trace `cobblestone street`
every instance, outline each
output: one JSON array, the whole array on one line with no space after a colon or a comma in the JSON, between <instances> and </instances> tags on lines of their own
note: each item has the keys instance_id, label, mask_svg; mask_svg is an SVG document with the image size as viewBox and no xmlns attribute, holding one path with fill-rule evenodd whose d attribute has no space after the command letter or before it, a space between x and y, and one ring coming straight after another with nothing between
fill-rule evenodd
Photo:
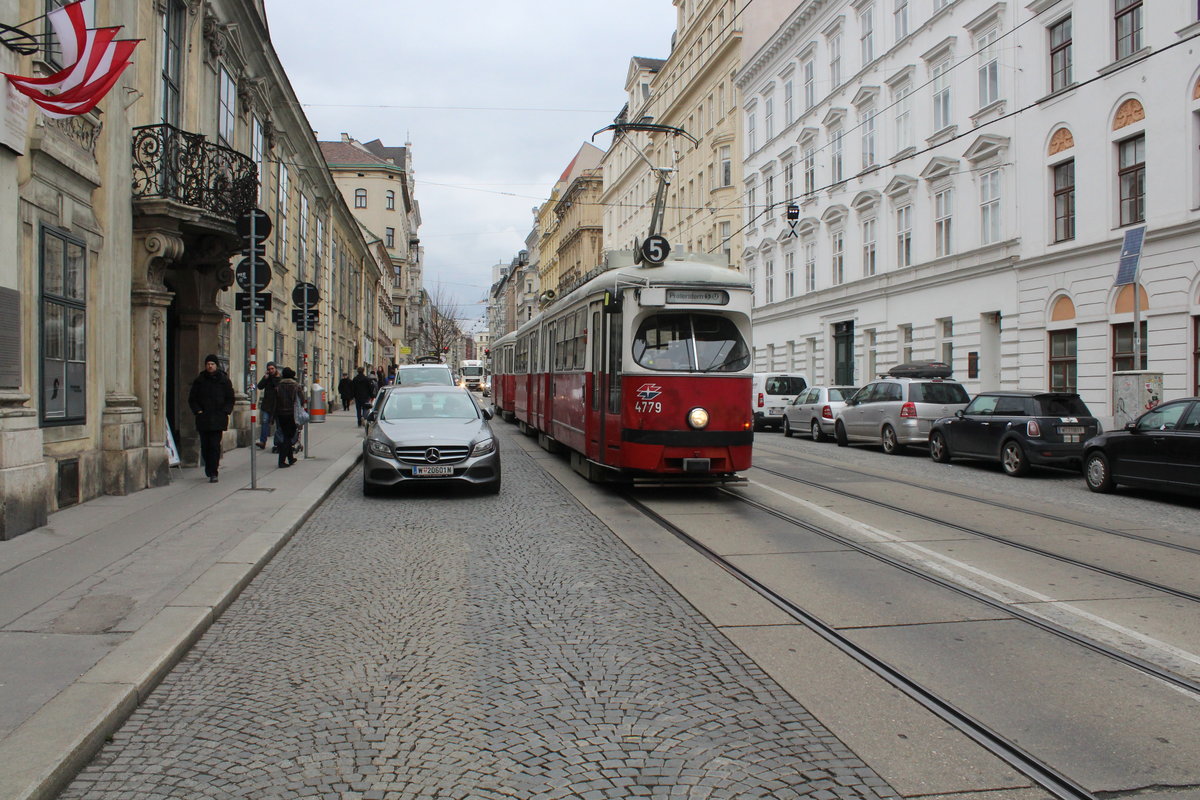
<instances>
[{"instance_id":1,"label":"cobblestone street","mask_svg":"<svg viewBox=\"0 0 1200 800\"><path fill-rule=\"evenodd\" d=\"M497 498L436 489L369 500L360 495L358 470L352 473L65 792L64 798L633 798L873 798L894 796L889 788L709 624L510 441L505 443L505 490Z\"/></svg>"}]
</instances>

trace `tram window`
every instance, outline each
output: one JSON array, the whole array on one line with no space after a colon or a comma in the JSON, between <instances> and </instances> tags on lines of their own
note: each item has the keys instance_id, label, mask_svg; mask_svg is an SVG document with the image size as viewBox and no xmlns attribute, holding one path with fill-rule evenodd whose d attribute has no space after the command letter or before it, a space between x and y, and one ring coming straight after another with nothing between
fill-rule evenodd
<instances>
[{"instance_id":1,"label":"tram window","mask_svg":"<svg viewBox=\"0 0 1200 800\"><path fill-rule=\"evenodd\" d=\"M623 345L622 329L623 325L623 315L619 313L610 313L607 317L609 324L609 332L608 363L607 367L609 391L608 396L608 413L621 413L621 380Z\"/></svg>"},{"instance_id":2,"label":"tram window","mask_svg":"<svg viewBox=\"0 0 1200 800\"><path fill-rule=\"evenodd\" d=\"M591 315L592 346L591 350L592 366L592 410L599 410L600 404L601 370L602 362L600 356L600 345L602 338L600 334L600 311L596 310ZM595 303L592 308L597 308Z\"/></svg>"},{"instance_id":3,"label":"tram window","mask_svg":"<svg viewBox=\"0 0 1200 800\"><path fill-rule=\"evenodd\" d=\"M750 361L749 351L735 324L727 317L703 314L674 313L653 315L643 321L632 344L632 354L637 364L655 370L736 372L746 368Z\"/></svg>"}]
</instances>

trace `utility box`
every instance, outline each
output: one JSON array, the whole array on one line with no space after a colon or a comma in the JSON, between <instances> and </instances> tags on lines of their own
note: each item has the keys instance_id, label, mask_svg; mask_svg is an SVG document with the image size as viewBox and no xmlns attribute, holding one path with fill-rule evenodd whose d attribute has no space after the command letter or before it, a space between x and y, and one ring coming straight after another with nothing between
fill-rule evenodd
<instances>
[{"instance_id":1,"label":"utility box","mask_svg":"<svg viewBox=\"0 0 1200 800\"><path fill-rule=\"evenodd\" d=\"M1139 371L1122 371L1113 373L1112 395L1113 423L1116 429L1122 428L1148 410L1152 409L1162 401L1163 387L1163 376L1161 372Z\"/></svg>"}]
</instances>

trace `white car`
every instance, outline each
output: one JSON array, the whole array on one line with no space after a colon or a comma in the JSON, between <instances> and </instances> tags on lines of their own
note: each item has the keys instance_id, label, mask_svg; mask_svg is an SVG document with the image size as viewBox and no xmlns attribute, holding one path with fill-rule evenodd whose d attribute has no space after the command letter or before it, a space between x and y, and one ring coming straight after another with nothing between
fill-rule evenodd
<instances>
[{"instance_id":1,"label":"white car","mask_svg":"<svg viewBox=\"0 0 1200 800\"><path fill-rule=\"evenodd\" d=\"M770 373L755 373L753 377L751 401L753 425L754 431L766 428L782 428L784 408L793 399L807 388L808 382L804 374Z\"/></svg>"},{"instance_id":2,"label":"white car","mask_svg":"<svg viewBox=\"0 0 1200 800\"><path fill-rule=\"evenodd\" d=\"M833 436L838 411L844 406L845 400L854 395L858 391L858 387L848 386L811 386L791 401L784 409L783 431L786 436L791 437L797 432L807 431L814 441L824 441Z\"/></svg>"}]
</instances>

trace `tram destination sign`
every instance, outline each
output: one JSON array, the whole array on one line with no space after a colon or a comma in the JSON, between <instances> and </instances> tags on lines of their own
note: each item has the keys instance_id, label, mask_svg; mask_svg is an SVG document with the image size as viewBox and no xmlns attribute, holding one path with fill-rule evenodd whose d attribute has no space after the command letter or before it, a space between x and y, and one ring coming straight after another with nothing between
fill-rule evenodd
<instances>
[{"instance_id":1,"label":"tram destination sign","mask_svg":"<svg viewBox=\"0 0 1200 800\"><path fill-rule=\"evenodd\" d=\"M729 303L729 293L724 290L672 289L668 289L666 293L666 301L670 304L724 305Z\"/></svg>"}]
</instances>

